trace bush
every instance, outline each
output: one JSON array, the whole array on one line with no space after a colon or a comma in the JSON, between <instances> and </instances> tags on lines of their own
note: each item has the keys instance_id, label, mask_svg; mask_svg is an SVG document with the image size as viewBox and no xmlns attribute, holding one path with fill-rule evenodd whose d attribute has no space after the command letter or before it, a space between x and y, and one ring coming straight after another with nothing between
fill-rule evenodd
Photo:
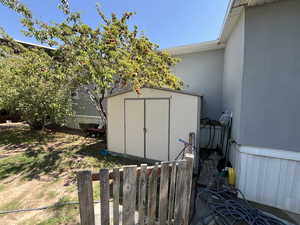
<instances>
[{"instance_id":1,"label":"bush","mask_svg":"<svg viewBox=\"0 0 300 225\"><path fill-rule=\"evenodd\" d=\"M5 45L0 46L7 52L6 57L0 58L0 107L6 109L11 114L19 114L23 120L27 121L33 129L41 129L48 123L62 124L72 113L71 88L70 84L71 80L67 78L57 65L52 57L42 49L27 49L13 42L14 45L20 48L17 54L9 48Z\"/></svg>"}]
</instances>

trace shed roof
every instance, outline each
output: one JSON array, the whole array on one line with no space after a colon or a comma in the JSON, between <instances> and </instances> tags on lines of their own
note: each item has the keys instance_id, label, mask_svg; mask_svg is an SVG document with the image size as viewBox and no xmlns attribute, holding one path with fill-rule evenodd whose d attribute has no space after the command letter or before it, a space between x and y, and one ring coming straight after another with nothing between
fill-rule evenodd
<instances>
[{"instance_id":1,"label":"shed roof","mask_svg":"<svg viewBox=\"0 0 300 225\"><path fill-rule=\"evenodd\" d=\"M183 90L177 90L166 88L147 87L145 87L141 89L151 89L163 91L179 93L180 94L189 95L193 96L202 97L203 95L195 93L196 92L192 92ZM108 96L105 98L108 98L120 95L131 92L134 90L132 89L126 89L124 90L123 90Z\"/></svg>"}]
</instances>

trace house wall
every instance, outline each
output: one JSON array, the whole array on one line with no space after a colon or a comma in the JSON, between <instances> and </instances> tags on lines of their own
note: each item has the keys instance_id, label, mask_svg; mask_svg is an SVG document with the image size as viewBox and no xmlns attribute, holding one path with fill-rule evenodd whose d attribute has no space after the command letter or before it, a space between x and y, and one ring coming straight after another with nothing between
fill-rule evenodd
<instances>
[{"instance_id":1,"label":"house wall","mask_svg":"<svg viewBox=\"0 0 300 225\"><path fill-rule=\"evenodd\" d=\"M299 99L300 93L300 28L300 1L282 1L277 3L267 4L263 6L247 8L245 12L245 40L244 71L242 95L242 107L240 131L241 135L239 143L244 145L257 146L269 148L296 151L300 152L300 119L299 115L300 109Z\"/></svg>"},{"instance_id":2,"label":"house wall","mask_svg":"<svg viewBox=\"0 0 300 225\"><path fill-rule=\"evenodd\" d=\"M238 22L234 28L226 44L225 52L224 57L224 63L223 84L222 88L223 92L222 101L222 111L230 110L233 114L233 121L232 136L237 142L239 141L240 127L241 105L242 85L244 57L244 25L245 21L243 12Z\"/></svg>"},{"instance_id":3,"label":"house wall","mask_svg":"<svg viewBox=\"0 0 300 225\"><path fill-rule=\"evenodd\" d=\"M213 50L194 53L189 54L177 55L181 60L173 69L173 72L184 81L185 85L184 89L190 91L203 95L203 105L202 117L208 117L212 119L217 119L220 117L222 110L221 105L222 97L222 81L223 67L224 49L220 49L218 50Z\"/></svg>"},{"instance_id":4,"label":"house wall","mask_svg":"<svg viewBox=\"0 0 300 225\"><path fill-rule=\"evenodd\" d=\"M246 8L244 12L245 23L244 28L244 63L242 75L241 93L239 95L241 99L240 120L237 143L231 146L230 159L237 171L237 186L249 200L297 213L300 214L300 185L299 178L300 158L300 137L299 133L300 121L298 117L300 106L299 101L300 91L299 87L300 79L300 68L299 64L300 54L300 45L298 41L300 37L300 1L290 1L277 2L260 6Z\"/></svg>"},{"instance_id":5,"label":"house wall","mask_svg":"<svg viewBox=\"0 0 300 225\"><path fill-rule=\"evenodd\" d=\"M89 97L84 91L80 90L79 90L76 97L74 98L73 99L73 108L77 115L82 115L95 116L99 116L99 114L97 111L95 106L90 102Z\"/></svg>"},{"instance_id":6,"label":"house wall","mask_svg":"<svg viewBox=\"0 0 300 225\"><path fill-rule=\"evenodd\" d=\"M103 122L100 117L99 113L96 109L95 105L94 105L90 102L89 97L83 90L79 89L76 96L73 97L73 109L75 113L75 115L69 118L68 119L65 125L68 127L75 129L80 129L80 123L86 124L87 123L94 123L99 124L100 129L103 125ZM104 108L106 108L106 98L103 102Z\"/></svg>"}]
</instances>

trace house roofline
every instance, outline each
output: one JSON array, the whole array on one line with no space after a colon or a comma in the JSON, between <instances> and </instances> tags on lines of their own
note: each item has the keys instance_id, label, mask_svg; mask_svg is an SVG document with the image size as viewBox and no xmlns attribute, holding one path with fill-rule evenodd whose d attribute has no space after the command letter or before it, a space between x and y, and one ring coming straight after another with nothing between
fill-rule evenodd
<instances>
[{"instance_id":1,"label":"house roofline","mask_svg":"<svg viewBox=\"0 0 300 225\"><path fill-rule=\"evenodd\" d=\"M234 27L237 23L243 11L244 7L248 7L260 5L275 2L281 0L230 0L226 12L221 30L219 36L217 39L218 40L197 43L188 45L178 46L162 49L168 51L172 55L177 55L207 51L225 48L228 39Z\"/></svg>"},{"instance_id":2,"label":"house roofline","mask_svg":"<svg viewBox=\"0 0 300 225\"><path fill-rule=\"evenodd\" d=\"M42 48L50 50L56 50L56 48L46 46L38 44L28 42L20 40L14 39L13 39L14 41L19 43L22 44L31 46L35 47ZM2 37L0 37L0 40L6 40Z\"/></svg>"},{"instance_id":3,"label":"house roofline","mask_svg":"<svg viewBox=\"0 0 300 225\"><path fill-rule=\"evenodd\" d=\"M225 48L227 39L230 34L230 30L232 29L233 25L232 23L229 23L230 14L232 13L232 9L236 0L230 0L229 4L228 4L225 16L223 22L220 34L216 40L197 43L188 45L178 46L162 49L170 53L170 54L175 56L178 55L208 51L220 49ZM226 37L225 33L227 33Z\"/></svg>"},{"instance_id":4,"label":"house roofline","mask_svg":"<svg viewBox=\"0 0 300 225\"><path fill-rule=\"evenodd\" d=\"M169 48L161 49L168 52L172 55L180 55L194 53L206 51L216 50L221 49L225 47L226 46L220 43L219 44L219 40L215 40L213 41L209 41L187 45L178 46Z\"/></svg>"},{"instance_id":5,"label":"house roofline","mask_svg":"<svg viewBox=\"0 0 300 225\"><path fill-rule=\"evenodd\" d=\"M230 15L232 11L234 4L236 0L230 0L229 4L228 4L225 16L223 20L223 23L220 31L218 40L224 44L228 37L229 36L225 37L225 32L226 34L228 29L229 31L229 21Z\"/></svg>"},{"instance_id":6,"label":"house roofline","mask_svg":"<svg viewBox=\"0 0 300 225\"><path fill-rule=\"evenodd\" d=\"M46 46L38 44L36 44L24 41L18 40L15 39L16 42L23 44L32 46L36 47L43 48L51 50L56 50L56 48Z\"/></svg>"}]
</instances>

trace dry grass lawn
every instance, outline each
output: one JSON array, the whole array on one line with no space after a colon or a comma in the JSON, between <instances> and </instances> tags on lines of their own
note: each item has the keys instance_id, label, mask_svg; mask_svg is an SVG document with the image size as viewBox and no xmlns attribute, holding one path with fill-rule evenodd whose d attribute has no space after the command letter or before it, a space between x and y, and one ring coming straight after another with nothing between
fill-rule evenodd
<instances>
[{"instance_id":1,"label":"dry grass lawn","mask_svg":"<svg viewBox=\"0 0 300 225\"><path fill-rule=\"evenodd\" d=\"M40 207L68 201L77 201L77 191L75 179L76 171L83 169L89 169L95 171L105 167L108 168L118 167L122 165L136 163L124 158L109 156L102 156L98 153L103 147L101 140L92 138L87 138L77 132L69 130L51 131L52 130L37 131L33 131L25 124L19 123L17 124L0 124L0 211ZM79 216L78 205L69 205L62 207L57 207L40 211L26 212L0 215L1 224L18 225L52 225L67 224L72 225L79 224ZM94 193L95 199L99 199L99 184L94 182Z\"/></svg>"}]
</instances>

